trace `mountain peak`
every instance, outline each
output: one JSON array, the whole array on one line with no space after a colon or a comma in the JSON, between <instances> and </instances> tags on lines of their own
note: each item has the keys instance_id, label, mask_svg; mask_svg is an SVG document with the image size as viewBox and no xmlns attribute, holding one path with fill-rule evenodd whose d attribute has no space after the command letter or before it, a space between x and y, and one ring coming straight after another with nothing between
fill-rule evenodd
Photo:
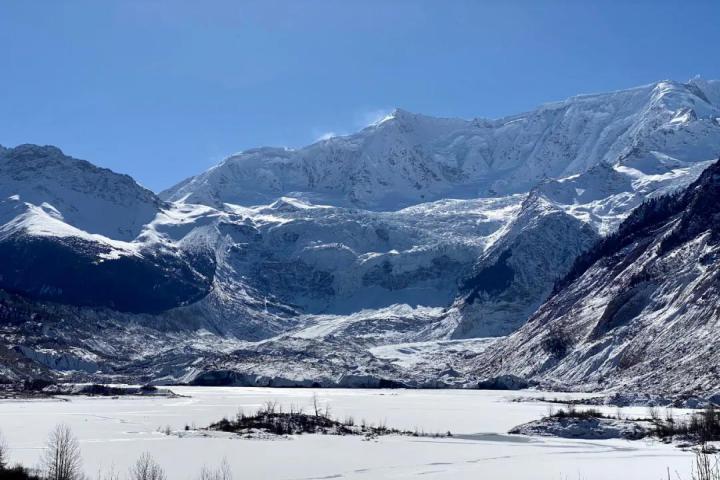
<instances>
[{"instance_id":1,"label":"mountain peak","mask_svg":"<svg viewBox=\"0 0 720 480\"><path fill-rule=\"evenodd\" d=\"M16 157L26 156L36 156L40 155L49 156L65 156L61 149L55 146L49 145L25 144L20 144L13 148L8 148L7 150L9 155Z\"/></svg>"},{"instance_id":2,"label":"mountain peak","mask_svg":"<svg viewBox=\"0 0 720 480\"><path fill-rule=\"evenodd\" d=\"M336 140L317 143L293 150L256 149L236 162L228 162L163 192L163 198L221 206L225 203L248 205L269 203L284 195L300 193L332 205L352 205L370 209L396 209L453 195L462 198L527 192L544 179L564 177L582 173L601 162L613 164L632 151L635 164L647 166L658 153L679 164L705 161L716 156L720 149L720 107L698 99L701 89L670 80L610 93L575 97L519 115L493 121L468 120L427 116L398 107L369 127ZM697 135L702 135L704 142L697 143Z\"/></svg>"},{"instance_id":3,"label":"mountain peak","mask_svg":"<svg viewBox=\"0 0 720 480\"><path fill-rule=\"evenodd\" d=\"M24 144L0 152L0 202L12 197L28 205L40 206L45 204L51 207L65 223L91 233L96 233L115 239L130 240L139 234L142 227L154 217L163 204L155 194L136 183L130 176L116 173L108 169L98 167L89 162L65 155L58 147Z\"/></svg>"},{"instance_id":4,"label":"mountain peak","mask_svg":"<svg viewBox=\"0 0 720 480\"><path fill-rule=\"evenodd\" d=\"M384 117L388 119L393 118L397 119L408 118L426 117L424 115L407 110L400 107L395 107L389 116Z\"/></svg>"},{"instance_id":5,"label":"mountain peak","mask_svg":"<svg viewBox=\"0 0 720 480\"><path fill-rule=\"evenodd\" d=\"M23 144L14 147L0 149L0 161L5 163L6 167L16 171L31 168L43 168L50 165L60 165L78 160L66 156L59 148L49 145Z\"/></svg>"},{"instance_id":6,"label":"mountain peak","mask_svg":"<svg viewBox=\"0 0 720 480\"><path fill-rule=\"evenodd\" d=\"M400 107L396 107L389 113L379 118L369 125L370 128L387 124L391 124L413 122L422 119L427 119L436 120L435 118L417 113L411 112Z\"/></svg>"}]
</instances>

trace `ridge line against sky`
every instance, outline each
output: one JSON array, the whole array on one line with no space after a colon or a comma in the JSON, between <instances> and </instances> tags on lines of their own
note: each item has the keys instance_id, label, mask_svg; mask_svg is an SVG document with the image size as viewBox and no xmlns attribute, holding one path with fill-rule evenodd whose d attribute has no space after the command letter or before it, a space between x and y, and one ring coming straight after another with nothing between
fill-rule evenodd
<instances>
[{"instance_id":1,"label":"ridge line against sky","mask_svg":"<svg viewBox=\"0 0 720 480\"><path fill-rule=\"evenodd\" d=\"M156 192L214 165L233 152L266 145L300 147L332 134L351 134L399 107L415 113L444 117L497 118L529 111L540 105L584 93L620 90L665 79L685 81L698 74L707 79L720 78L720 65L708 51L720 32L720 2L711 0L673 1L594 2L581 0L523 1L393 1L334 2L326 1L215 1L210 6L194 2L157 0L95 1L7 0L0 4L0 52L3 58L0 92L0 145L11 146L23 143L54 144L66 153L131 176Z\"/></svg>"}]
</instances>

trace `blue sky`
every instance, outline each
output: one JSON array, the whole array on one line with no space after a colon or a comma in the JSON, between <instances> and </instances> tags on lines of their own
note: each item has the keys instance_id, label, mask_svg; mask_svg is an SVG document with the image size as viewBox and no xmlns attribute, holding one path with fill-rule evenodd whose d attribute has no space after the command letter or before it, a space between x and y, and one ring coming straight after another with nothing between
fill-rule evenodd
<instances>
[{"instance_id":1,"label":"blue sky","mask_svg":"<svg viewBox=\"0 0 720 480\"><path fill-rule=\"evenodd\" d=\"M55 144L72 155L132 176L148 187L158 191L211 166L228 154L259 145L302 146L332 131L339 134L355 131L396 106L412 111L441 116L495 117L522 112L543 103L577 94L624 88L668 78L685 81L698 73L705 78L720 78L720 64L716 50L720 28L720 1L581 1L464 1L460 0L414 1L178 1L140 0L107 1L3 0L0 4L0 145L12 146L22 143Z\"/></svg>"}]
</instances>

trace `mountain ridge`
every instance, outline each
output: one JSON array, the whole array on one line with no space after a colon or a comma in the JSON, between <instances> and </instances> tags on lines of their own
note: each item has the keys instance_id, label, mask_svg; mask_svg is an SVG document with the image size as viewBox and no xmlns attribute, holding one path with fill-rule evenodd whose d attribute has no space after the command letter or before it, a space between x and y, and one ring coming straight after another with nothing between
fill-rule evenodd
<instances>
[{"instance_id":1,"label":"mountain ridge","mask_svg":"<svg viewBox=\"0 0 720 480\"><path fill-rule=\"evenodd\" d=\"M47 329L37 329L31 321L3 325L0 334L8 349L27 358L39 371L83 380L108 378L164 382L234 382L251 385L377 386L387 384L414 386L467 386L496 371L475 364L527 329L526 320L546 308L559 280L573 271L573 260L601 237L611 234L642 203L686 188L720 153L720 82L664 82L613 93L574 97L504 121L441 119L398 110L395 115L350 136L328 139L297 150L263 147L245 151L157 196L127 177L75 160L50 147L21 146L18 150L0 148L0 169L12 169L0 179L0 255L7 259L0 270L0 288L23 297L4 297L1 307L10 317L30 314L46 319ZM109 345L101 330L112 331L118 345ZM57 164L74 174L66 179ZM55 341L45 337L51 328Z\"/></svg>"},{"instance_id":2,"label":"mountain ridge","mask_svg":"<svg viewBox=\"0 0 720 480\"><path fill-rule=\"evenodd\" d=\"M253 149L231 156L205 173L185 180L161 193L162 198L173 200L181 198L220 207L226 200L232 203L251 204L266 198L300 191L337 205L345 202L367 208L395 208L433 199L454 189L461 198L491 196L491 192L500 193L517 193L512 190L549 177L566 176L581 172L603 160L613 163L624 156L640 162L653 151L635 142L620 148L615 139L629 133L639 138L655 135L654 147L669 141L657 135L656 128L681 130L687 128L687 135L694 136L699 128L703 134L717 136L718 105L709 104L708 97L716 97L720 81L686 83L666 81L604 94L585 95L547 104L529 112L497 119L448 119L405 113L368 127L354 134L320 141L298 149ZM708 160L718 153L720 142L716 137L704 152L694 153L693 162L699 158ZM234 184L258 194L241 196L213 182ZM488 177L502 162L501 170L512 175L512 180ZM543 143L536 144L521 131L536 129ZM391 167L389 172L377 172L373 166L382 158ZM528 157L522 167L531 173L516 172L520 154ZM571 133L577 137L587 136L584 147L567 138ZM380 198L374 190L391 192L399 198ZM398 140L388 143L383 141L390 130ZM435 159L428 150L429 146L443 154ZM555 164L539 159L539 155L549 158L558 157ZM694 112L695 120L683 119L690 111ZM426 124L432 124L434 130L428 135ZM356 155L358 147L364 152L362 158ZM569 154L572 161L562 167ZM706 95L699 85L713 93ZM243 183L242 178L252 178L251 182ZM557 147L547 147L553 142L559 142ZM328 164L321 168L318 161ZM645 117L635 118L641 112Z\"/></svg>"},{"instance_id":3,"label":"mountain ridge","mask_svg":"<svg viewBox=\"0 0 720 480\"><path fill-rule=\"evenodd\" d=\"M571 272L560 282L552 296L521 329L494 345L478 360L477 367L482 372L510 371L552 384L557 388L570 384L587 389L629 388L666 392L674 389L707 392L720 387L720 377L711 359L718 346L716 331L720 323L718 269L720 236L720 160L711 166L684 191L644 202L621 226L617 234L607 237L577 261Z\"/></svg>"}]
</instances>

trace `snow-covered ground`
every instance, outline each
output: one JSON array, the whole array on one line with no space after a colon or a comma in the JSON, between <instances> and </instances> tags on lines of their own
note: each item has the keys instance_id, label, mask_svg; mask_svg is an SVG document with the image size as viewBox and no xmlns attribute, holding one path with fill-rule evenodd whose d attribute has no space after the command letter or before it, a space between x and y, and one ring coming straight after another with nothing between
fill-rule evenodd
<instances>
[{"instance_id":1,"label":"snow-covered ground","mask_svg":"<svg viewBox=\"0 0 720 480\"><path fill-rule=\"evenodd\" d=\"M611 479L656 480L676 471L683 478L690 478L691 454L674 447L653 442L612 440L588 441L509 436L505 433L512 427L547 414L548 405L540 402L513 402L511 398L546 395L552 398L579 397L575 394L528 392L394 390L342 390L177 387L175 391L187 398L72 398L67 401L0 401L0 427L11 448L11 458L33 466L39 457L48 431L57 423L67 423L80 439L87 473L94 475L100 469L112 465L123 474L142 452L148 451L165 467L169 478L175 480L194 479L203 465L217 465L225 456L233 468L237 479L323 479L338 478L371 479L389 478L462 479ZM315 392L323 405L328 404L332 415L341 418L351 414L358 421L383 422L392 427L454 433L453 438L443 439L390 436L369 441L359 437L308 435L286 440L254 440L223 438L180 438L157 432L168 425L174 430L182 430L186 424L204 426L226 415L233 416L240 407L247 412L255 410L268 400L276 400L287 408L291 405L309 408ZM629 415L645 415L643 408L626 408L621 411Z\"/></svg>"}]
</instances>

